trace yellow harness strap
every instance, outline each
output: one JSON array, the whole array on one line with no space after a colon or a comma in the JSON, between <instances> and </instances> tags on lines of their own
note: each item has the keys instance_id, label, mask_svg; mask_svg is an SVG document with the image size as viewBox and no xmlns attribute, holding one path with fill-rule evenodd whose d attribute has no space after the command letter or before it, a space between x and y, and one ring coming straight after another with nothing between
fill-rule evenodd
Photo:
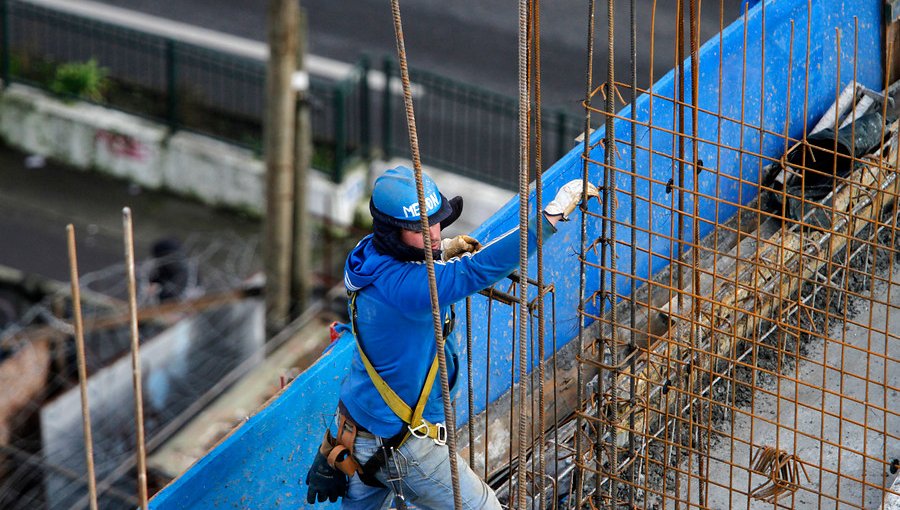
<instances>
[{"instance_id":1,"label":"yellow harness strap","mask_svg":"<svg viewBox=\"0 0 900 510\"><path fill-rule=\"evenodd\" d=\"M386 404L402 421L408 425L408 432L402 442L406 441L410 434L420 438L427 437L432 439L441 444L446 441L446 429L443 424L433 424L423 419L423 415L427 401L438 371L438 358L436 353L429 370L414 410L401 398L395 392L380 375L370 361L363 349L356 324L356 292L352 292L350 296L351 316L351 326L361 359L374 386Z\"/></svg>"}]
</instances>

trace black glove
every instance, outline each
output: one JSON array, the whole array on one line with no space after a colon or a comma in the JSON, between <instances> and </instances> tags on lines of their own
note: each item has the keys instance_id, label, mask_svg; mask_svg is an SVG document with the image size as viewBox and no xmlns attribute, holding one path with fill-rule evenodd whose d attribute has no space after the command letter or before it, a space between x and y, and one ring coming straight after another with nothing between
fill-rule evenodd
<instances>
[{"instance_id":1,"label":"black glove","mask_svg":"<svg viewBox=\"0 0 900 510\"><path fill-rule=\"evenodd\" d=\"M307 497L307 503L313 504L317 501L323 503L326 499L331 502L335 502L346 494L349 483L348 477L344 473L337 469L329 466L326 456L319 450L312 465L307 474L306 483L309 487Z\"/></svg>"}]
</instances>

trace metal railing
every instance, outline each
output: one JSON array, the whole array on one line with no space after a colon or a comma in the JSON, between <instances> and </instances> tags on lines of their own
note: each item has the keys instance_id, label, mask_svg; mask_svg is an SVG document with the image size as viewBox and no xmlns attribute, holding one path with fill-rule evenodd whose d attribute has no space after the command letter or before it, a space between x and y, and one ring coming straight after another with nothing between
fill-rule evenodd
<instances>
[{"instance_id":1,"label":"metal railing","mask_svg":"<svg viewBox=\"0 0 900 510\"><path fill-rule=\"evenodd\" d=\"M261 151L265 86L265 58L257 44L246 52L231 52L176 38L166 33L151 33L74 12L63 12L52 5L22 0L0 0L0 75L4 84L18 82L48 89L60 64L93 60L107 73L101 104L162 123L171 129L192 131ZM417 90L416 103L424 163L510 189L515 187L516 135L516 102L512 98L424 71L410 70ZM328 173L339 182L347 165L376 156L372 148L379 147L381 157L408 156L405 119L399 94L399 71L394 61L386 57L381 64L380 88L373 87L373 73L369 57L363 57L342 81L311 77L310 95L315 167ZM544 119L546 165L559 158L572 147L581 121L565 111L546 111Z\"/></svg>"}]
</instances>

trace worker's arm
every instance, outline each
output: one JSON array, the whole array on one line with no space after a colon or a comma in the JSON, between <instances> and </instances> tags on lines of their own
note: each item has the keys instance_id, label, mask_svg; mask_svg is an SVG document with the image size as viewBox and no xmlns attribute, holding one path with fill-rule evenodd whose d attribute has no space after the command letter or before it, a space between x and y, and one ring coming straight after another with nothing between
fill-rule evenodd
<instances>
[{"instance_id":1,"label":"worker's arm","mask_svg":"<svg viewBox=\"0 0 900 510\"><path fill-rule=\"evenodd\" d=\"M493 284L508 275L518 266L519 258L520 235L517 226L473 253L466 253L448 261L435 261L435 274L440 304L444 307ZM576 180L563 186L541 214L528 223L528 255L533 254L537 245L537 220L543 221L543 237L547 240L556 230L555 225L561 219L566 219L582 199L582 181ZM400 273L395 275L392 300L401 305L401 309L412 310L431 307L430 295L427 283L427 269L424 264L410 264ZM589 184L587 197L596 197L598 193L596 188Z\"/></svg>"}]
</instances>

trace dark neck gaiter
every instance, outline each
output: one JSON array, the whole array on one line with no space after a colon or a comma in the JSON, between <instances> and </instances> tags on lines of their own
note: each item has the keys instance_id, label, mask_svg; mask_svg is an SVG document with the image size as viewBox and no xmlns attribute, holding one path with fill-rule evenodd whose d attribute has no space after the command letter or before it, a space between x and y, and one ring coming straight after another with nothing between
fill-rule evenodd
<instances>
[{"instance_id":1,"label":"dark neck gaiter","mask_svg":"<svg viewBox=\"0 0 900 510\"><path fill-rule=\"evenodd\" d=\"M425 250L407 245L400 239L400 233L401 229L386 223L380 220L377 217L373 219L373 245L378 252L404 262L421 262L425 260ZM435 260L440 260L440 250L436 250L434 256Z\"/></svg>"}]
</instances>

